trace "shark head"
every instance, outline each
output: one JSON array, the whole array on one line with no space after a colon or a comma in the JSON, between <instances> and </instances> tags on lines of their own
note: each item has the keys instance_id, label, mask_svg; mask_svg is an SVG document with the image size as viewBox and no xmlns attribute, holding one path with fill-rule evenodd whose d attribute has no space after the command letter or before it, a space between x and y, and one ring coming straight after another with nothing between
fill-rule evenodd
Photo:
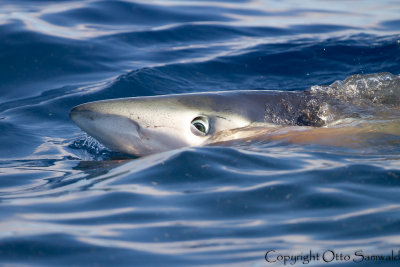
<instances>
[{"instance_id":1,"label":"shark head","mask_svg":"<svg viewBox=\"0 0 400 267\"><path fill-rule=\"evenodd\" d=\"M111 150L135 155L142 156L188 146L199 146L212 143L215 135L223 131L245 127L256 121L262 121L264 117L264 106L260 105L257 96L253 94L246 97L235 92L219 92L215 93L189 94L128 98L91 102L74 107L70 113L70 117L79 127Z\"/></svg>"}]
</instances>

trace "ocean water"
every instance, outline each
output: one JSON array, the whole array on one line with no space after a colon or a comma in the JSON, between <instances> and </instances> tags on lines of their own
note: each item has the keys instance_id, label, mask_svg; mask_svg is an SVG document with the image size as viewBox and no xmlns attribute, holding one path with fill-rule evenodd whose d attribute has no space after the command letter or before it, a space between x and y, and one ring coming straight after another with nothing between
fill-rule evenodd
<instances>
[{"instance_id":1,"label":"ocean water","mask_svg":"<svg viewBox=\"0 0 400 267\"><path fill-rule=\"evenodd\" d=\"M354 266L399 264L400 236L400 128L399 124L400 82L400 2L392 0L376 1L223 1L128 1L100 1L2 0L0 7L0 266L189 266L264 266L305 265L307 252L317 256L307 265ZM362 132L351 136L347 131L324 129L311 135L293 131L289 140L267 136L237 140L201 147L189 147L138 158L110 151L80 130L67 116L73 106L86 102L113 98L195 92L241 90L323 90L340 99L344 107L353 104L344 100L366 90L384 92L386 101L370 98L367 107L372 111L364 118ZM288 255L301 255L297 262L282 259ZM390 255L394 257L378 260L367 255ZM322 135L335 142L317 142Z\"/></svg>"}]
</instances>

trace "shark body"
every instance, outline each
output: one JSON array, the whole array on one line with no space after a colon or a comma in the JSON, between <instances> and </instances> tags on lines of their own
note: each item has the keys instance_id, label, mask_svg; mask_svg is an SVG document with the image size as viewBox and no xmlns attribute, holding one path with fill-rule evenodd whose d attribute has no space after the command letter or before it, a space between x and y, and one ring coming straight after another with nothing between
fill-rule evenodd
<instances>
[{"instance_id":1,"label":"shark body","mask_svg":"<svg viewBox=\"0 0 400 267\"><path fill-rule=\"evenodd\" d=\"M315 86L302 91L262 91L258 90L211 92L141 97L137 97L98 101L75 106L70 113L70 117L79 127L111 150L141 156L152 154L188 146L199 146L247 138L266 141L275 140L299 144L318 144L350 147L357 146L364 148L373 144L393 146L400 139L400 76L388 73L362 75L353 75L342 81L337 81L328 86Z\"/></svg>"}]
</instances>

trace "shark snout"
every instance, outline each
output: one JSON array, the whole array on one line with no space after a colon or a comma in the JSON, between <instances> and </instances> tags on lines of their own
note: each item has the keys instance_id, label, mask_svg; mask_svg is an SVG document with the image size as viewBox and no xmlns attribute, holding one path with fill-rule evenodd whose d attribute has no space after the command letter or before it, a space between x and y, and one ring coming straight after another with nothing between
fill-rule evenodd
<instances>
[{"instance_id":1,"label":"shark snout","mask_svg":"<svg viewBox=\"0 0 400 267\"><path fill-rule=\"evenodd\" d=\"M101 108L94 103L90 103L77 106L71 110L69 115L72 121L83 130L103 144L108 148L115 151L119 151L132 154L137 154L137 151L145 149L142 141L143 137L141 133L140 125L135 121L121 114L117 114L116 112L110 112L107 110L102 111Z\"/></svg>"},{"instance_id":2,"label":"shark snout","mask_svg":"<svg viewBox=\"0 0 400 267\"><path fill-rule=\"evenodd\" d=\"M96 113L89 109L88 110L85 104L77 106L73 108L72 108L69 114L70 119L74 122L79 126L80 126L81 122L86 119L90 119L93 120Z\"/></svg>"}]
</instances>

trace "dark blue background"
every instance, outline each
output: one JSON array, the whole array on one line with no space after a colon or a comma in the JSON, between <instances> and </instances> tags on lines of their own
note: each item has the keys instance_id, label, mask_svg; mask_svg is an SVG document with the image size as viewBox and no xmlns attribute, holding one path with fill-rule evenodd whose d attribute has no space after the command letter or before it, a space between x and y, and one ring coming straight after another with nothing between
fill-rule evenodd
<instances>
[{"instance_id":1,"label":"dark blue background","mask_svg":"<svg viewBox=\"0 0 400 267\"><path fill-rule=\"evenodd\" d=\"M238 1L160 1L156 2L108 1L5 1L1 2L0 20L0 263L32 266L147 265L230 264L264 266L264 252L270 248L285 253L335 248L339 251L352 253L359 248L371 253L388 253L393 249L399 249L400 169L398 142L388 150L370 149L358 150L259 142L220 147L187 148L133 160L111 152L84 135L67 117L72 106L89 101L121 97L207 91L248 89L273 90L303 90L313 85L328 84L355 74L387 72L400 74L399 17L400 5L398 1Z\"/></svg>"}]
</instances>

